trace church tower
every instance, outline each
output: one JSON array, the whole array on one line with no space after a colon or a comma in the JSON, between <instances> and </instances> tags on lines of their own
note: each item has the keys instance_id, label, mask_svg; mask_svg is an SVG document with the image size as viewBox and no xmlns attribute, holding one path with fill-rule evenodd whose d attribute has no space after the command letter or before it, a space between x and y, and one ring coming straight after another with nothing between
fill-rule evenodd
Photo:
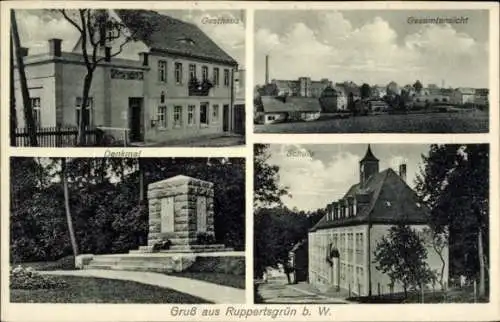
<instances>
[{"instance_id":1,"label":"church tower","mask_svg":"<svg viewBox=\"0 0 500 322\"><path fill-rule=\"evenodd\" d=\"M364 187L369 178L373 175L379 172L379 161L373 154L371 150L370 146L369 144L365 155L361 161L360 162L360 181L361 187Z\"/></svg>"}]
</instances>

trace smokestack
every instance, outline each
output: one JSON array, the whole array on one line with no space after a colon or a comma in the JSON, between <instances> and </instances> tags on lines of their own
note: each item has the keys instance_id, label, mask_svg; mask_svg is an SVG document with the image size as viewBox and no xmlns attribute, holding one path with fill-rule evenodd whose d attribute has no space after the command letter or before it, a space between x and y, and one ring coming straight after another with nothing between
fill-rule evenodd
<instances>
[{"instance_id":1,"label":"smokestack","mask_svg":"<svg viewBox=\"0 0 500 322\"><path fill-rule=\"evenodd\" d=\"M407 172L406 168L406 164L400 164L399 169L399 174L402 180L406 182L406 176L407 176L406 172Z\"/></svg>"},{"instance_id":2,"label":"smokestack","mask_svg":"<svg viewBox=\"0 0 500 322\"><path fill-rule=\"evenodd\" d=\"M266 55L265 58L265 84L268 85L269 83L269 55Z\"/></svg>"}]
</instances>

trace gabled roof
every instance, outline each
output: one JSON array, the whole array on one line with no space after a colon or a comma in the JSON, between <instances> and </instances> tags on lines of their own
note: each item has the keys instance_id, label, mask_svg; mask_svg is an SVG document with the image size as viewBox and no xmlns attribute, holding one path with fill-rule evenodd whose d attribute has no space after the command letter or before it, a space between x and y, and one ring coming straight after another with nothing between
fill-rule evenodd
<instances>
[{"instance_id":1,"label":"gabled roof","mask_svg":"<svg viewBox=\"0 0 500 322\"><path fill-rule=\"evenodd\" d=\"M140 40L152 51L156 51L211 60L232 65L237 65L236 61L222 49L196 25L149 10L114 9L114 11L131 32L137 34ZM139 26L132 21L138 18L150 22L153 28L151 32L147 34L138 30L131 30Z\"/></svg>"},{"instance_id":2,"label":"gabled roof","mask_svg":"<svg viewBox=\"0 0 500 322\"><path fill-rule=\"evenodd\" d=\"M277 112L275 113L284 112L321 112L321 107L318 98L311 98L299 97L287 96L284 103L282 98L278 97L270 96L261 96L262 104L265 112L270 113Z\"/></svg>"},{"instance_id":3,"label":"gabled roof","mask_svg":"<svg viewBox=\"0 0 500 322\"><path fill-rule=\"evenodd\" d=\"M413 224L427 224L430 210L420 202L418 197L414 191L403 181L399 175L389 168L370 177L363 188L359 183L350 187L343 199L350 197L355 197L357 193L362 193L371 192L371 198L368 204L359 212L355 216L333 220L329 220L326 214L310 231L312 232L321 229L344 226L364 224L369 222L375 224L396 224L400 223Z\"/></svg>"}]
</instances>

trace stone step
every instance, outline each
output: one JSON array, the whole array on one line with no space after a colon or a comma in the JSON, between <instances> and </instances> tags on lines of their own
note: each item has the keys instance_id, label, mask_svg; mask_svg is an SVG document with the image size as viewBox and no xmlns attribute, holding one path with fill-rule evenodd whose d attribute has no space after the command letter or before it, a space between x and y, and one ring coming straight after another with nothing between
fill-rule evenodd
<instances>
[{"instance_id":1,"label":"stone step","mask_svg":"<svg viewBox=\"0 0 500 322\"><path fill-rule=\"evenodd\" d=\"M146 271L162 273L174 272L175 271L173 266L151 265L139 264L134 265L123 265L121 264L117 265L95 264L91 264L84 267L87 269L100 269L112 270L135 271Z\"/></svg>"}]
</instances>

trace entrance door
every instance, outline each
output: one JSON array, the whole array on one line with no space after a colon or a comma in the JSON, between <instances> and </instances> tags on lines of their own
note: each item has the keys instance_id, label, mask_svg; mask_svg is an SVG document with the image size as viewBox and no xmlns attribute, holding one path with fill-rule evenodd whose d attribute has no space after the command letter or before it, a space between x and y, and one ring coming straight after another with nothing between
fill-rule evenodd
<instances>
[{"instance_id":1,"label":"entrance door","mask_svg":"<svg viewBox=\"0 0 500 322\"><path fill-rule=\"evenodd\" d=\"M139 142L143 140L142 133L142 115L143 97L130 97L129 100L129 109L128 113L129 117L129 138L131 142Z\"/></svg>"},{"instance_id":2,"label":"entrance door","mask_svg":"<svg viewBox=\"0 0 500 322\"><path fill-rule=\"evenodd\" d=\"M229 105L225 104L227 105L223 105L223 131L225 132L229 131Z\"/></svg>"}]
</instances>

